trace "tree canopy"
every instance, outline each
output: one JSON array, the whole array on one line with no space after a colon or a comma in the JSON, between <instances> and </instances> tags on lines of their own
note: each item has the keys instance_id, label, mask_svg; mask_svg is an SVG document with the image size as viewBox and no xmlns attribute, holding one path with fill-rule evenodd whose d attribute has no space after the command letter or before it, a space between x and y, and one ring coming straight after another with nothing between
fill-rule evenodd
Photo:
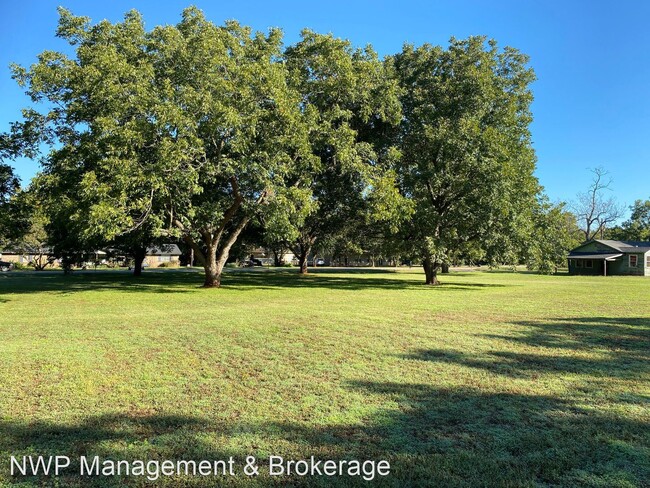
<instances>
[{"instance_id":1,"label":"tree canopy","mask_svg":"<svg viewBox=\"0 0 650 488\"><path fill-rule=\"evenodd\" d=\"M401 114L397 84L371 47L355 50L348 41L304 30L301 41L286 50L285 56L290 82L300 94L302 112L306 115L309 125L309 143L312 156L308 164L297 165L287 178L294 204L289 206L283 238L299 259L300 273L306 273L306 258L320 242L335 239L368 221L393 220L400 218L400 196L395 187L395 178L385 161L391 157L392 148L385 145L388 141L383 135L384 127L398 125ZM266 231L272 233L278 226L270 226Z\"/></svg>"},{"instance_id":2,"label":"tree canopy","mask_svg":"<svg viewBox=\"0 0 650 488\"><path fill-rule=\"evenodd\" d=\"M415 212L406 231L408 240L422 259L428 284L437 284L437 272L444 263L449 262L451 252L470 243L480 246L488 253L488 258L513 259L515 252L514 237L530 220L529 216L539 187L533 174L535 158L530 140L529 125L532 120L530 105L533 98L529 87L534 79L533 71L527 66L528 58L513 48L498 49L496 42L482 37L472 37L466 40L452 40L448 49L426 45L417 48L408 45L392 59L403 90L402 105L404 116L398 138L402 155L397 169L403 194L413 201Z\"/></svg>"},{"instance_id":3,"label":"tree canopy","mask_svg":"<svg viewBox=\"0 0 650 488\"><path fill-rule=\"evenodd\" d=\"M14 174L12 167L0 161L0 245L7 241L10 233L10 229L11 225L9 220L10 214L9 202L12 195L18 190L20 185L19 180Z\"/></svg>"},{"instance_id":4,"label":"tree canopy","mask_svg":"<svg viewBox=\"0 0 650 488\"><path fill-rule=\"evenodd\" d=\"M73 55L45 50L31 67L13 66L14 76L34 103L2 138L2 157L34 156L40 147L46 147L41 172L30 187L41 212L32 214L65 264L76 262L85 252L111 245L140 259L147 245L171 240L184 244L204 267L206 287L220 286L222 269L247 226L254 221L256 239L280 254L288 247L299 257L301 272L306 272L308 255L327 250L363 250L375 257L414 257L424 264L427 284L438 284L437 272L455 259L465 258L497 263L528 262L546 271L561 253L548 239L539 239L539 247L523 252L524 245L542 228L564 239L570 218L562 207L548 204L534 175L535 161L530 135L533 72L524 53L479 36L451 41L449 47L405 45L402 51L381 61L372 47L356 48L348 41L306 30L298 42L285 48L279 29L261 33L232 21L216 26L194 7L184 10L179 24L146 29L138 11L127 12L123 21L95 23L61 8L57 35L71 44ZM3 184L3 195L16 185L9 175Z\"/></svg>"},{"instance_id":5,"label":"tree canopy","mask_svg":"<svg viewBox=\"0 0 650 488\"><path fill-rule=\"evenodd\" d=\"M631 212L630 218L621 225L611 229L609 237L614 239L636 241L650 242L650 200L636 200L630 208Z\"/></svg>"},{"instance_id":6,"label":"tree canopy","mask_svg":"<svg viewBox=\"0 0 650 488\"><path fill-rule=\"evenodd\" d=\"M282 190L285 175L296 161L310 156L306 129L297 94L288 86L284 64L276 61L281 54L281 34L277 29L264 36L234 22L219 27L206 20L198 9L188 8L177 26L160 26L146 33L141 16L135 11L128 12L123 22L112 24L105 20L96 25L61 8L58 35L75 47L76 58L69 58L62 53L44 52L29 70L15 66L15 76L35 101L46 100L50 109L45 113L30 111L27 119L42 126L42 139L55 146L45 161L42 184L56 201L53 221L67 220L67 227L86 241L110 240L149 225L155 234L181 238L192 248L205 269L205 286L217 286L230 249L254 213Z\"/></svg>"}]
</instances>

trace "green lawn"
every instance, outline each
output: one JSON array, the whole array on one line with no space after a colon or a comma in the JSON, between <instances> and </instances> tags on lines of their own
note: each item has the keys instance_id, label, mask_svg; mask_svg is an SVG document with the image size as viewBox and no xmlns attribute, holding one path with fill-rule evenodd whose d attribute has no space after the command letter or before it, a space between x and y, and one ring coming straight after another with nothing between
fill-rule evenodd
<instances>
[{"instance_id":1,"label":"green lawn","mask_svg":"<svg viewBox=\"0 0 650 488\"><path fill-rule=\"evenodd\" d=\"M289 459L389 459L392 473L375 483L388 486L648 486L650 467L650 278L541 276L506 272L474 272L445 274L443 287L423 287L423 273L412 271L339 273L325 270L301 278L292 270L229 271L222 289L202 290L200 273L146 271L141 279L109 271L75 275L12 273L0 274L0 484L121 485L145 485L145 478L79 478L71 474L57 481L9 476L9 454L97 454L110 459L220 459L234 456L242 465L247 454L262 458L277 454ZM196 486L303 483L370 486L358 478L268 478L263 469L259 478L161 477L155 485Z\"/></svg>"}]
</instances>

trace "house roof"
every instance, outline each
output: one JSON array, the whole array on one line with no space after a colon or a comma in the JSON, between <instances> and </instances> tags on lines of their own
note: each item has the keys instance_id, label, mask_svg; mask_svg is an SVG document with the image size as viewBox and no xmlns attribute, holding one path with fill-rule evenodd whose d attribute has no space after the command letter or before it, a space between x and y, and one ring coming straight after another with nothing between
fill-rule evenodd
<instances>
[{"instance_id":1,"label":"house roof","mask_svg":"<svg viewBox=\"0 0 650 488\"><path fill-rule=\"evenodd\" d=\"M175 256L181 256L182 254L179 248L176 244L167 244L163 245L147 248L146 253L148 255Z\"/></svg>"},{"instance_id":2,"label":"house roof","mask_svg":"<svg viewBox=\"0 0 650 488\"><path fill-rule=\"evenodd\" d=\"M48 254L52 252L52 248L47 246L40 248L35 248L30 246L26 246L22 249L8 248L4 249L0 249L0 254L14 254L19 255L40 254L38 253Z\"/></svg>"},{"instance_id":3,"label":"house roof","mask_svg":"<svg viewBox=\"0 0 650 488\"><path fill-rule=\"evenodd\" d=\"M611 248L612 249L623 253L638 252L644 253L650 251L650 242L638 241L622 241L614 240L598 239L594 239L594 240L586 242L577 248L578 249L582 247L590 242L597 242Z\"/></svg>"}]
</instances>

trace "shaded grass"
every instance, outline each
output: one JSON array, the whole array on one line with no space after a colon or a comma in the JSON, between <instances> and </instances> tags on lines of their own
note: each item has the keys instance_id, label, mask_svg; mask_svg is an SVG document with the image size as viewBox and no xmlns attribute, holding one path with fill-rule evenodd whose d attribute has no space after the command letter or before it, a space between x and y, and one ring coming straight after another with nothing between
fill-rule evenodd
<instances>
[{"instance_id":1,"label":"shaded grass","mask_svg":"<svg viewBox=\"0 0 650 488\"><path fill-rule=\"evenodd\" d=\"M148 272L139 280L123 273L101 272L69 276L10 274L0 277L0 481L38 484L41 480L9 477L7 458L11 454L97 454L115 459L202 459L278 455L298 460L312 455L324 459L391 459L392 473L378 484L401 486L642 486L650 478L649 421L650 281L642 278L544 276L485 272L451 273L441 287L423 287L420 272L333 272L327 269L302 278L290 270L257 270L227 274L222 290L200 290L200 273L176 271ZM347 478L270 478L263 473L260 478L164 478L156 484L199 486L302 483L350 486L360 480ZM144 479L79 479L70 472L65 485L140 485Z\"/></svg>"}]
</instances>

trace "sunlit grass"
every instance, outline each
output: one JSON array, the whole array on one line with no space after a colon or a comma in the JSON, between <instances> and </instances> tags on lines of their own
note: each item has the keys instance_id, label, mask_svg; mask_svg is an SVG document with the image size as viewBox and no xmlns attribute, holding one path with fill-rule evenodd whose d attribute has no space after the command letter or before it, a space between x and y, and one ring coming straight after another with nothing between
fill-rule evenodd
<instances>
[{"instance_id":1,"label":"sunlit grass","mask_svg":"<svg viewBox=\"0 0 650 488\"><path fill-rule=\"evenodd\" d=\"M149 272L139 280L123 273L103 272L76 275L8 273L0 276L0 482L41 483L37 478L10 478L8 456L30 454L95 454L114 459L202 459L278 455L294 459L390 459L392 471L378 483L395 486L642 486L650 477L650 278L544 276L516 273L468 272L443 275L443 287L423 287L423 275L416 269L397 272L319 272L301 278L292 270L231 271L220 290L202 290L200 274L175 271ZM263 471L259 478L161 478L156 484L185 485L316 483L349 486L362 480L346 478L268 478ZM64 483L118 485L126 480L77 478L72 467ZM145 484L144 478L127 478L129 484Z\"/></svg>"}]
</instances>

